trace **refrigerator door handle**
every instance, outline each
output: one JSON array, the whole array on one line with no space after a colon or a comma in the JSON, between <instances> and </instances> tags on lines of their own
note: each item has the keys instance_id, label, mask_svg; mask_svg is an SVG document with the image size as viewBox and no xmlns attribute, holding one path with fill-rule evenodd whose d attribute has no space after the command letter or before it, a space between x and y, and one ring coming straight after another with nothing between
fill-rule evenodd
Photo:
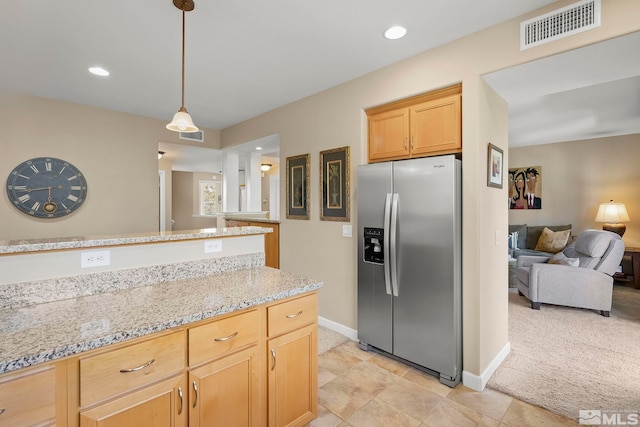
<instances>
[{"instance_id":1,"label":"refrigerator door handle","mask_svg":"<svg viewBox=\"0 0 640 427\"><path fill-rule=\"evenodd\" d=\"M384 234L384 238L388 240L383 246L384 265L384 269L386 292L388 295L392 295L391 288L390 263L391 257L390 259L389 236L389 231L390 217L392 193L387 193L385 201L384 221L383 226Z\"/></svg>"},{"instance_id":2,"label":"refrigerator door handle","mask_svg":"<svg viewBox=\"0 0 640 427\"><path fill-rule=\"evenodd\" d=\"M398 287L397 264L397 225L398 203L399 193L393 193L392 198L391 209L390 232L390 265L391 285L393 293L393 296L397 297L399 291Z\"/></svg>"}]
</instances>

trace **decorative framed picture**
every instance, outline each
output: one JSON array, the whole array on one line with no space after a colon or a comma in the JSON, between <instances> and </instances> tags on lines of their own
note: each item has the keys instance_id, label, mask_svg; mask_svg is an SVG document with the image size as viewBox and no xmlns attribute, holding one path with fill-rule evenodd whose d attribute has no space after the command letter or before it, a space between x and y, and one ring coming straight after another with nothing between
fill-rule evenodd
<instances>
[{"instance_id":1,"label":"decorative framed picture","mask_svg":"<svg viewBox=\"0 0 640 427\"><path fill-rule=\"evenodd\" d=\"M488 145L488 155L487 178L487 186L502 189L503 187L503 150L494 145L490 143Z\"/></svg>"},{"instance_id":2,"label":"decorative framed picture","mask_svg":"<svg viewBox=\"0 0 640 427\"><path fill-rule=\"evenodd\" d=\"M290 219L309 219L310 167L309 169L310 159L310 154L305 154L286 158L286 192L287 206L286 217Z\"/></svg>"},{"instance_id":3,"label":"decorative framed picture","mask_svg":"<svg viewBox=\"0 0 640 427\"><path fill-rule=\"evenodd\" d=\"M327 221L350 221L350 146L320 152L320 184L321 204L320 219Z\"/></svg>"},{"instance_id":4,"label":"decorative framed picture","mask_svg":"<svg viewBox=\"0 0 640 427\"><path fill-rule=\"evenodd\" d=\"M542 165L535 166L517 167L508 169L509 178L508 191L510 209L542 209Z\"/></svg>"}]
</instances>

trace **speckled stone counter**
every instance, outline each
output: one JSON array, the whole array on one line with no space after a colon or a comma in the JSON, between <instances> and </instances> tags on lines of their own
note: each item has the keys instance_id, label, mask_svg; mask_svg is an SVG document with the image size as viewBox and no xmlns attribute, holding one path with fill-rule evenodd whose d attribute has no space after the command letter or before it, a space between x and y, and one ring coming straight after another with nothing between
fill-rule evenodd
<instances>
[{"instance_id":1,"label":"speckled stone counter","mask_svg":"<svg viewBox=\"0 0 640 427\"><path fill-rule=\"evenodd\" d=\"M92 248L150 243L155 243L226 237L271 233L272 229L254 226L250 227L237 227L204 229L133 234L101 236L82 236L44 239L0 240L0 255L73 249Z\"/></svg>"},{"instance_id":2,"label":"speckled stone counter","mask_svg":"<svg viewBox=\"0 0 640 427\"><path fill-rule=\"evenodd\" d=\"M92 295L20 308L8 308L0 310L0 373L7 372L71 355L220 315L319 289L322 284L315 280L265 266L246 269L122 290L117 292Z\"/></svg>"}]
</instances>

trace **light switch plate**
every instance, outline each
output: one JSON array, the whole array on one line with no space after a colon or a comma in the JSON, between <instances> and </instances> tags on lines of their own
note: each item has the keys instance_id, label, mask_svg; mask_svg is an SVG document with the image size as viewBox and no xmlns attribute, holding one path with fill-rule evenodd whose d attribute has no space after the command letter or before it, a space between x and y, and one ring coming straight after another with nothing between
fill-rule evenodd
<instances>
[{"instance_id":1,"label":"light switch plate","mask_svg":"<svg viewBox=\"0 0 640 427\"><path fill-rule=\"evenodd\" d=\"M352 237L352 225L348 224L342 226L342 236L345 237Z\"/></svg>"}]
</instances>

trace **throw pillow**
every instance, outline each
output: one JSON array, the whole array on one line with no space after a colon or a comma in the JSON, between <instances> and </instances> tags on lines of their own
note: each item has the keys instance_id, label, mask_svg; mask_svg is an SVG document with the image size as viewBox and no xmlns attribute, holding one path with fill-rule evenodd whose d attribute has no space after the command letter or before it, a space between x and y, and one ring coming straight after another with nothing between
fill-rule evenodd
<instances>
[{"instance_id":1,"label":"throw pillow","mask_svg":"<svg viewBox=\"0 0 640 427\"><path fill-rule=\"evenodd\" d=\"M535 247L535 251L540 251L552 253L557 253L561 251L566 245L570 236L571 230L559 231L555 232L546 227L545 227L542 232L538 241Z\"/></svg>"},{"instance_id":2,"label":"throw pillow","mask_svg":"<svg viewBox=\"0 0 640 427\"><path fill-rule=\"evenodd\" d=\"M579 267L579 259L577 258L570 258L565 256L562 252L558 252L558 253L551 257L548 262L550 264L567 265L565 266Z\"/></svg>"},{"instance_id":3,"label":"throw pillow","mask_svg":"<svg viewBox=\"0 0 640 427\"><path fill-rule=\"evenodd\" d=\"M543 224L542 226L527 226L526 239L526 246L520 246L521 248L534 249L538 241L545 226ZM556 225L558 226L550 225L546 227L552 231L558 231L571 230L572 226L570 223L565 225Z\"/></svg>"}]
</instances>

